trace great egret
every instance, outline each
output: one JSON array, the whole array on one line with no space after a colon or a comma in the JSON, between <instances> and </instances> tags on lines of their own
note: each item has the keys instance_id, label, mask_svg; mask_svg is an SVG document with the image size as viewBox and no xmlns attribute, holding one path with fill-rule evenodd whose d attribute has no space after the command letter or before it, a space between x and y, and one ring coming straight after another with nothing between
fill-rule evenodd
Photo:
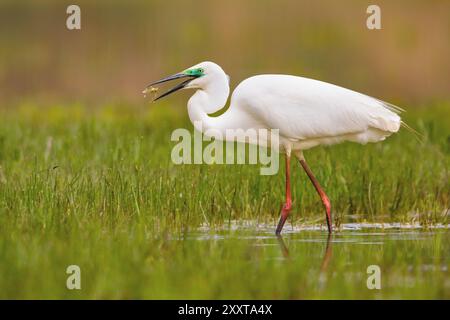
<instances>
[{"instance_id":1,"label":"great egret","mask_svg":"<svg viewBox=\"0 0 450 320\"><path fill-rule=\"evenodd\" d=\"M213 129L223 132L228 129L278 129L280 152L285 153L286 173L286 191L285 202L282 207L276 234L279 235L292 208L290 173L290 164L291 154L295 155L318 193L325 208L328 231L332 233L331 207L329 199L307 164L303 155L304 150L320 145L329 145L347 141L362 143L382 141L393 133L397 132L403 123L399 115L402 110L396 106L354 91L325 82L291 75L270 74L253 76L241 82L232 93L229 109L220 116L212 117L208 114L217 112L225 106L229 95L229 78L220 66L212 62L202 62L181 72L149 84L143 92L156 90L151 86L176 79L184 80L173 88L156 98L155 101L181 89L197 89L188 102L188 112L191 122L203 132Z\"/></svg>"}]
</instances>

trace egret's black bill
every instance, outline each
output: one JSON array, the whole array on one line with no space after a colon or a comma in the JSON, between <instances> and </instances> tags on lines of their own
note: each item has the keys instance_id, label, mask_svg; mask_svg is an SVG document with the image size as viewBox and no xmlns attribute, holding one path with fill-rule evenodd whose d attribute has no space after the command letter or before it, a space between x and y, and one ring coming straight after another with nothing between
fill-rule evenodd
<instances>
[{"instance_id":1,"label":"egret's black bill","mask_svg":"<svg viewBox=\"0 0 450 320\"><path fill-rule=\"evenodd\" d=\"M146 85L146 89L154 85L174 80L182 78L190 78L180 83L171 89L159 96L152 101L154 101L158 100L185 87L189 82L195 78L197 77L190 75L188 75L183 73L179 73L162 79L155 82L151 83L147 86Z\"/></svg>"}]
</instances>

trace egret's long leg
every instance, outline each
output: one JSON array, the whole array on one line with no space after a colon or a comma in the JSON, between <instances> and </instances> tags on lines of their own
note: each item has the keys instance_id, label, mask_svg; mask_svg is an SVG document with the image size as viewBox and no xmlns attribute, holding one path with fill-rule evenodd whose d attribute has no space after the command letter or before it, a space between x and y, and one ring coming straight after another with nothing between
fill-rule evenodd
<instances>
[{"instance_id":1,"label":"egret's long leg","mask_svg":"<svg viewBox=\"0 0 450 320\"><path fill-rule=\"evenodd\" d=\"M291 210L292 206L291 190L290 177L290 157L291 157L289 153L287 153L285 158L286 168L286 197L284 205L282 206L280 219L276 230L276 234L279 235Z\"/></svg>"},{"instance_id":2,"label":"egret's long leg","mask_svg":"<svg viewBox=\"0 0 450 320\"><path fill-rule=\"evenodd\" d=\"M307 174L315 188L321 199L326 211L326 219L329 233L332 233L331 207L331 205L328 197L313 174L303 157L302 156L299 160L299 161L301 165Z\"/></svg>"}]
</instances>

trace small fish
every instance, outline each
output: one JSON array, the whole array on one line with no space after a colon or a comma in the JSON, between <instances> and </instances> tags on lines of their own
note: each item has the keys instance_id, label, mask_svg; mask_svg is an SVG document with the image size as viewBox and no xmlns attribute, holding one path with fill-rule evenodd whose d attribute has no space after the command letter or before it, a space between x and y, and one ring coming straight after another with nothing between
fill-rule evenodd
<instances>
[{"instance_id":1,"label":"small fish","mask_svg":"<svg viewBox=\"0 0 450 320\"><path fill-rule=\"evenodd\" d=\"M145 95L143 96L146 97L148 93L153 94L154 97L159 89L159 88L152 87L148 87L146 88L141 92Z\"/></svg>"}]
</instances>

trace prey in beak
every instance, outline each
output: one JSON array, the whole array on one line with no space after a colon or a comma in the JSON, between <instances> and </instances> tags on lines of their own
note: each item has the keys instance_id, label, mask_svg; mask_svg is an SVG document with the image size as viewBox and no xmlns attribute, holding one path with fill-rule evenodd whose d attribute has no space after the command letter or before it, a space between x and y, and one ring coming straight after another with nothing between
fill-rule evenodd
<instances>
[{"instance_id":1,"label":"prey in beak","mask_svg":"<svg viewBox=\"0 0 450 320\"><path fill-rule=\"evenodd\" d=\"M145 87L144 91L142 92L144 95L148 93L154 93L158 91L158 88L153 88L154 85L174 80L179 79L186 79L171 89L159 96L153 99L154 102L177 91L184 88L188 83L194 79L204 75L202 67L197 69L192 69L179 73L173 75L151 83Z\"/></svg>"}]
</instances>

